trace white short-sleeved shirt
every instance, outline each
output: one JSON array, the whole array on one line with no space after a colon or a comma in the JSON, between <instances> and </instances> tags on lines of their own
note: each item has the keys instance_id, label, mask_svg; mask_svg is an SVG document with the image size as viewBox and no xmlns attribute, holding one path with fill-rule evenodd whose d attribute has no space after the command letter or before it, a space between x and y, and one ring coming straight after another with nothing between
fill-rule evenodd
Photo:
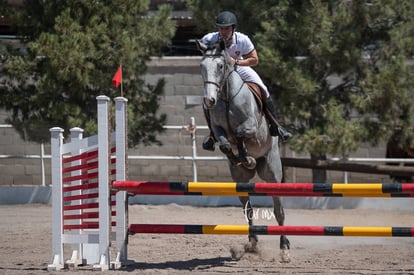
<instances>
[{"instance_id":1,"label":"white short-sleeved shirt","mask_svg":"<svg viewBox=\"0 0 414 275\"><path fill-rule=\"evenodd\" d=\"M246 55L250 53L255 49L253 44L249 37L246 35L242 33L238 32L234 32L232 42L232 44L226 49L228 53L232 58L237 59L243 59L243 55ZM207 34L202 38L202 42L205 44L218 41L220 36L219 32L213 32Z\"/></svg>"},{"instance_id":2,"label":"white short-sleeved shirt","mask_svg":"<svg viewBox=\"0 0 414 275\"><path fill-rule=\"evenodd\" d=\"M248 54L252 52L255 48L252 42L248 36L242 33L238 32L233 32L232 44L226 48L227 53L233 58L239 60L243 59L243 56ZM245 82L253 82L259 85L265 92L267 97L270 96L266 86L258 75L255 70L248 66L236 66L236 70ZM206 44L218 41L220 37L219 32L213 32L207 34L201 39L202 43Z\"/></svg>"}]
</instances>

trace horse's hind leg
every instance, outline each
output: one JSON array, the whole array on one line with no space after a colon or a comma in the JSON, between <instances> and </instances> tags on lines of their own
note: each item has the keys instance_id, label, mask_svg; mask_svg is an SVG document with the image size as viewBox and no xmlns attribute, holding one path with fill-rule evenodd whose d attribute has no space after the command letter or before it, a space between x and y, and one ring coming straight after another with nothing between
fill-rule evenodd
<instances>
[{"instance_id":1,"label":"horse's hind leg","mask_svg":"<svg viewBox=\"0 0 414 275\"><path fill-rule=\"evenodd\" d=\"M283 207L281 201L280 197L273 197L274 211L275 216L279 226L283 226L284 224L285 216ZM288 252L290 248L290 243L288 239L285 235L281 235L280 237L280 241L281 257L283 262L289 262L290 260L289 254Z\"/></svg>"},{"instance_id":2,"label":"horse's hind leg","mask_svg":"<svg viewBox=\"0 0 414 275\"><path fill-rule=\"evenodd\" d=\"M281 160L280 162L279 148L277 143L277 139L273 138L273 144L272 149L265 158L259 159L257 167L257 171L260 177L267 182L281 182L283 174ZM281 201L280 197L273 197L273 209L276 220L279 226L284 226L285 217L284 210ZM284 262L288 262L290 261L288 252L290 248L290 243L288 239L285 235L280 235L280 245L282 261Z\"/></svg>"},{"instance_id":3,"label":"horse's hind leg","mask_svg":"<svg viewBox=\"0 0 414 275\"><path fill-rule=\"evenodd\" d=\"M284 224L285 217L284 210L279 197L273 197L274 209L274 213L279 226L283 226ZM281 235L280 238L280 249L289 249L290 247L290 243L286 236L285 235Z\"/></svg>"}]
</instances>

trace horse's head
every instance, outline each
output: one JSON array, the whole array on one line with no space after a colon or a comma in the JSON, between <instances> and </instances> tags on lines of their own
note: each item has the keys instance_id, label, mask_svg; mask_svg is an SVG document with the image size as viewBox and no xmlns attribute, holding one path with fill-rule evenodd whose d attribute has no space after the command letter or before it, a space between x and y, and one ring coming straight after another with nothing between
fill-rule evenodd
<instances>
[{"instance_id":1,"label":"horse's head","mask_svg":"<svg viewBox=\"0 0 414 275\"><path fill-rule=\"evenodd\" d=\"M201 66L201 72L204 83L204 103L208 108L212 108L217 102L218 96L224 85L228 75L233 69L231 58L225 50L225 46L224 41L220 40L217 42L208 44L204 44L200 41L197 41L197 45L199 49L203 52L203 57L200 64Z\"/></svg>"}]
</instances>

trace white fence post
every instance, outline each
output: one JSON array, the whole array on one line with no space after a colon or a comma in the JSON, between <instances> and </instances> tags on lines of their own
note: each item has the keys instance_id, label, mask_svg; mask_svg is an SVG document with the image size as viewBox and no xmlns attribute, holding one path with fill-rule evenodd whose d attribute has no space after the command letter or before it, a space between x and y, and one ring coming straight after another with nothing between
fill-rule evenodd
<instances>
[{"instance_id":1,"label":"white fence post","mask_svg":"<svg viewBox=\"0 0 414 275\"><path fill-rule=\"evenodd\" d=\"M62 195L62 164L63 156L62 158L63 135L64 130L58 127L50 128L51 138L51 150L52 190L52 256L53 254L52 264L48 265L48 270L59 270L64 268L64 260L62 236L63 232L63 213L62 209L63 205Z\"/></svg>"},{"instance_id":2,"label":"white fence post","mask_svg":"<svg viewBox=\"0 0 414 275\"><path fill-rule=\"evenodd\" d=\"M99 264L94 265L94 270L108 270L110 267L110 253L109 249L111 240L111 205L110 182L110 150L109 146L110 142L109 101L109 97L105 96L97 96L98 106L98 171L99 193L99 251L100 259Z\"/></svg>"},{"instance_id":3,"label":"white fence post","mask_svg":"<svg viewBox=\"0 0 414 275\"><path fill-rule=\"evenodd\" d=\"M127 180L127 151L128 145L127 122L127 99L123 97L115 97L115 119L116 121L115 126L116 162L116 180ZM119 269L122 265L122 263L126 263L127 259L128 227L128 214L127 207L128 209L127 192L125 191L118 191L116 194L116 231L115 235L117 247L117 254L115 262L112 264L114 269Z\"/></svg>"},{"instance_id":4,"label":"white fence post","mask_svg":"<svg viewBox=\"0 0 414 275\"><path fill-rule=\"evenodd\" d=\"M196 157L197 159L196 144L196 131L195 118L191 116L190 129L191 127L190 131L192 143L192 167L193 177L193 181L196 182L198 181L197 168L197 162Z\"/></svg>"}]
</instances>

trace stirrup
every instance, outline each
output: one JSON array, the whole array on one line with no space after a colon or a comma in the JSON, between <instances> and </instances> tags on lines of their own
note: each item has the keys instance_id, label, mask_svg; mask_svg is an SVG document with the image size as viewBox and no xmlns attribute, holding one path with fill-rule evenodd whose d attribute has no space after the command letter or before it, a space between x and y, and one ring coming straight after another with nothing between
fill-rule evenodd
<instances>
[{"instance_id":1,"label":"stirrup","mask_svg":"<svg viewBox=\"0 0 414 275\"><path fill-rule=\"evenodd\" d=\"M204 142L203 140L202 147L203 149L209 151L213 151L211 152L215 151L215 141L213 137L209 135L210 136L205 137Z\"/></svg>"},{"instance_id":2,"label":"stirrup","mask_svg":"<svg viewBox=\"0 0 414 275\"><path fill-rule=\"evenodd\" d=\"M292 137L292 134L282 127L280 125L277 129L278 131L278 135L282 140L282 142L286 142L288 140Z\"/></svg>"}]
</instances>

